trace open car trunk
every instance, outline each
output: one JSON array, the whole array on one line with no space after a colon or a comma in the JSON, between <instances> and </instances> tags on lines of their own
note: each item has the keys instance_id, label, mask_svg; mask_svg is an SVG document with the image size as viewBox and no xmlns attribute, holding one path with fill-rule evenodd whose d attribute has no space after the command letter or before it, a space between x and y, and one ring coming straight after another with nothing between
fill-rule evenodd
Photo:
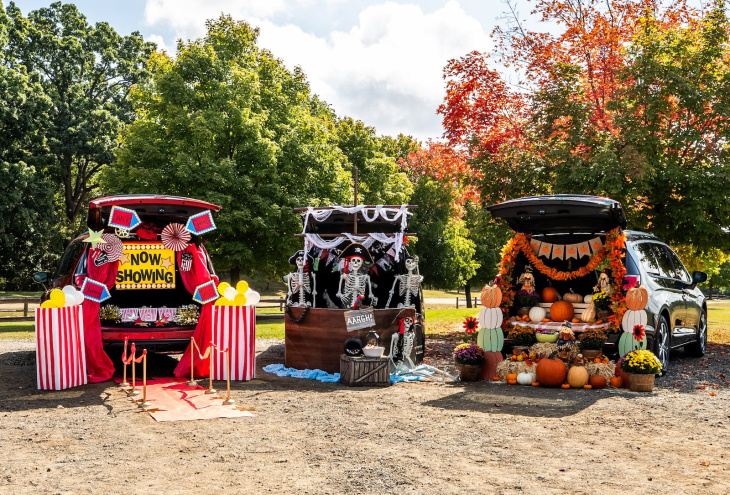
<instances>
[{"instance_id":1,"label":"open car trunk","mask_svg":"<svg viewBox=\"0 0 730 495\"><path fill-rule=\"evenodd\" d=\"M190 216L209 210L216 212L222 209L218 205L194 199L182 197L161 195L123 195L118 196L98 198L90 201L87 219L87 225L94 230L99 230L107 226L110 213L113 206L121 207L136 211L142 222L151 223L158 226L165 226L170 223L177 222L185 224Z\"/></svg>"}]
</instances>

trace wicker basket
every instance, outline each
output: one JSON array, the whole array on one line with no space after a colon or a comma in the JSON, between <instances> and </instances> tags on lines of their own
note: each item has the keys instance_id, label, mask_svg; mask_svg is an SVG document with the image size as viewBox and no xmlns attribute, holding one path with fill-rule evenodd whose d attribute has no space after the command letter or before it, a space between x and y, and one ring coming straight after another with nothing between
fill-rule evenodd
<instances>
[{"instance_id":1,"label":"wicker basket","mask_svg":"<svg viewBox=\"0 0 730 495\"><path fill-rule=\"evenodd\" d=\"M633 374L629 373L629 387L631 391L644 392L649 392L653 391L655 376L654 374Z\"/></svg>"}]
</instances>

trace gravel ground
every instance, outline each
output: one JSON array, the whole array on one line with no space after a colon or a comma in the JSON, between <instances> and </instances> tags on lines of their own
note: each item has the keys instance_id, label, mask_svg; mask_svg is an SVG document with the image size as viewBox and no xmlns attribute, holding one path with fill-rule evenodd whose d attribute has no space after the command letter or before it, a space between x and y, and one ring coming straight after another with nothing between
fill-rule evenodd
<instances>
[{"instance_id":1,"label":"gravel ground","mask_svg":"<svg viewBox=\"0 0 730 495\"><path fill-rule=\"evenodd\" d=\"M227 488L234 493L464 493L653 493L730 494L730 411L727 375L730 356L728 345L711 345L706 359L673 356L673 370L659 380L654 393L636 393L625 390L560 390L487 383L407 383L384 388L352 388L267 374L259 369L267 364L283 362L283 341L258 340L258 378L248 383L232 383L232 394L238 404L253 408L255 417L188 422L158 423L135 407L111 381L53 393L36 391L33 342L0 341L0 446L4 459L0 466L0 493L197 493ZM431 341L426 355L433 365L446 365L451 342ZM176 360L167 355L150 357L150 376L169 376Z\"/></svg>"}]
</instances>

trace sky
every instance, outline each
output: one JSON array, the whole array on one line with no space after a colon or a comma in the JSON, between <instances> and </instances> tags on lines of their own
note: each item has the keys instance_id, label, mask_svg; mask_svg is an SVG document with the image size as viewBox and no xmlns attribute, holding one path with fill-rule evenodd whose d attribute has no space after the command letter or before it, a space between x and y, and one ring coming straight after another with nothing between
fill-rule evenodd
<instances>
[{"instance_id":1,"label":"sky","mask_svg":"<svg viewBox=\"0 0 730 495\"><path fill-rule=\"evenodd\" d=\"M426 0L422 1L380 0L76 0L75 4L91 24L106 21L121 35L137 31L173 56L177 39L194 39L205 35L205 21L225 13L260 28L259 47L268 49L289 68L300 66L308 78L311 89L332 107L339 117L351 117L375 128L378 135L410 135L419 140L438 139L442 136L441 118L435 113L445 94L442 70L449 60L460 57L474 50L489 51L493 45L489 35L507 7L501 0ZM15 2L24 14L50 4L51 0L20 0ZM6 7L9 0L0 0Z\"/></svg>"}]
</instances>

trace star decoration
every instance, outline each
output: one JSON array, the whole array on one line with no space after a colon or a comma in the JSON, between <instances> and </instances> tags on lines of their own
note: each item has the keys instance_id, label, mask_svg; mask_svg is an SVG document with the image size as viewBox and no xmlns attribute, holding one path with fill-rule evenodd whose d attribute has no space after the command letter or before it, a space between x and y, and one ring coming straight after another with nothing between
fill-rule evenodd
<instances>
[{"instance_id":1,"label":"star decoration","mask_svg":"<svg viewBox=\"0 0 730 495\"><path fill-rule=\"evenodd\" d=\"M97 248L97 245L101 243L106 244L106 241L102 237L103 229L97 232L89 229L89 234L88 238L82 241L90 243L92 248L95 249Z\"/></svg>"},{"instance_id":2,"label":"star decoration","mask_svg":"<svg viewBox=\"0 0 730 495\"><path fill-rule=\"evenodd\" d=\"M169 323L168 319L164 317L161 318L155 322L155 326L158 327L162 327L166 324Z\"/></svg>"},{"instance_id":3,"label":"star decoration","mask_svg":"<svg viewBox=\"0 0 730 495\"><path fill-rule=\"evenodd\" d=\"M134 321L134 325L136 326L145 327L149 326L149 323L147 322L143 322L141 319L141 317L139 317L135 320Z\"/></svg>"},{"instance_id":4,"label":"star decoration","mask_svg":"<svg viewBox=\"0 0 730 495\"><path fill-rule=\"evenodd\" d=\"M166 269L170 268L173 264L168 256L167 258L163 258L160 263L160 266Z\"/></svg>"},{"instance_id":5,"label":"star decoration","mask_svg":"<svg viewBox=\"0 0 730 495\"><path fill-rule=\"evenodd\" d=\"M119 260L120 264L124 264L129 262L129 256L125 251L119 258Z\"/></svg>"}]
</instances>

